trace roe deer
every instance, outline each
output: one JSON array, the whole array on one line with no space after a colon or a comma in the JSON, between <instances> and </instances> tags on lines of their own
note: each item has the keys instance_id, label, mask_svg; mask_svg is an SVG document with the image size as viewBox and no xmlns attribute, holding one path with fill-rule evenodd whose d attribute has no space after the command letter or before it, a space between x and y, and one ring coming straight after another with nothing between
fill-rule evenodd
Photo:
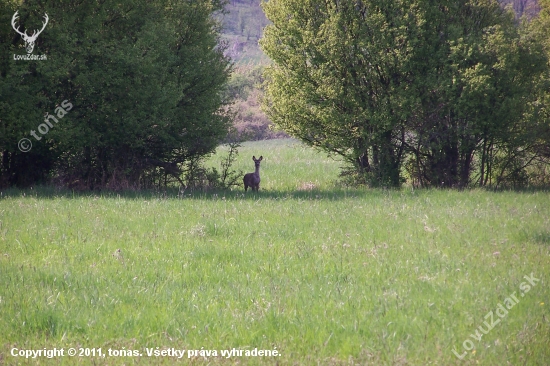
<instances>
[{"instance_id":1,"label":"roe deer","mask_svg":"<svg viewBox=\"0 0 550 366\"><path fill-rule=\"evenodd\" d=\"M248 187L251 187L252 191L257 191L259 190L260 180L260 172L259 174L260 167L260 163L263 159L263 155L262 157L261 155L259 159L256 159L254 155L252 158L255 164L255 172L253 173L249 173L245 174L243 180L244 184L245 192L247 191Z\"/></svg>"}]
</instances>

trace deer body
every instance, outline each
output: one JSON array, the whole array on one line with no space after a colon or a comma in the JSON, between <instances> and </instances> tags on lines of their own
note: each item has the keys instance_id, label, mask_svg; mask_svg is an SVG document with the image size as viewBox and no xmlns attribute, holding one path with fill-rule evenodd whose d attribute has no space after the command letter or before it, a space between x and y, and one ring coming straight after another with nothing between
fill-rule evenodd
<instances>
[{"instance_id":1,"label":"deer body","mask_svg":"<svg viewBox=\"0 0 550 366\"><path fill-rule=\"evenodd\" d=\"M255 172L253 173L246 173L243 179L244 184L245 192L247 191L248 187L251 187L252 191L257 191L259 190L260 180L260 163L263 159L263 155L262 157L261 155L259 159L257 159L253 155L253 160L255 164Z\"/></svg>"}]
</instances>

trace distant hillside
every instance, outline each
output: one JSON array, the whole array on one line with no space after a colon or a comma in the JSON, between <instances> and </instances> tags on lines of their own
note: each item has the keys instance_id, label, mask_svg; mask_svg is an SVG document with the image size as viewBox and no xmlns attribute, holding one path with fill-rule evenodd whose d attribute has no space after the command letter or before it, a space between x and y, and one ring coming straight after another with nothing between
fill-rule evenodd
<instances>
[{"instance_id":1,"label":"distant hillside","mask_svg":"<svg viewBox=\"0 0 550 366\"><path fill-rule=\"evenodd\" d=\"M537 0L498 0L505 6L511 6L514 11L519 18L524 15L530 18L534 17L540 10Z\"/></svg>"},{"instance_id":2,"label":"distant hillside","mask_svg":"<svg viewBox=\"0 0 550 366\"><path fill-rule=\"evenodd\" d=\"M261 0L230 0L226 8L228 14L223 15L224 33L224 38L229 44L228 54L239 64L267 64L269 60L260 49L258 45L258 40L262 37L263 29L268 23L268 22L260 6Z\"/></svg>"}]
</instances>

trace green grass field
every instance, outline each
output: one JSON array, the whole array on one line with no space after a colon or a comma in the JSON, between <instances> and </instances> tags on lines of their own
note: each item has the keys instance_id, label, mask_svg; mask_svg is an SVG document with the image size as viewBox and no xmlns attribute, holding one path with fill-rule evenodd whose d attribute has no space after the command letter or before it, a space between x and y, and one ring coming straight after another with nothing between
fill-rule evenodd
<instances>
[{"instance_id":1,"label":"green grass field","mask_svg":"<svg viewBox=\"0 0 550 366\"><path fill-rule=\"evenodd\" d=\"M252 155L263 155L261 192L244 194L243 187L229 192L193 193L182 198L170 193L74 194L47 188L23 191L10 190L0 192L0 364L170 364L177 361L182 364L375 365L546 365L550 363L550 194L546 192L504 192L474 191L344 189L335 184L340 163L290 140L247 143L241 148L236 168L253 171ZM155 349L216 350L218 356L202 357L199 351L181 357L147 355ZM64 348L64 357L26 359L13 351ZM96 356L67 356L70 347L95 349ZM104 355L110 350L137 351L142 356L97 356L99 347ZM253 349L277 351L278 356L244 356ZM221 350L243 349L243 356L222 357ZM523 276L534 274L531 283Z\"/></svg>"}]
</instances>

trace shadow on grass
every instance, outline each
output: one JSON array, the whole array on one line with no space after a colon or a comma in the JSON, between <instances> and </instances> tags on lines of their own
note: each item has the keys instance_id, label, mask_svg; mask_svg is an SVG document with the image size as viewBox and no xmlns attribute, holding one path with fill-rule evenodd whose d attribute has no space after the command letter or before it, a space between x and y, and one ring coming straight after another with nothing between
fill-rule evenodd
<instances>
[{"instance_id":1,"label":"shadow on grass","mask_svg":"<svg viewBox=\"0 0 550 366\"><path fill-rule=\"evenodd\" d=\"M482 188L484 191L496 193L510 193L508 192L518 193L529 194L541 192L544 193L550 193L550 186L531 186L533 187L515 188L502 188L486 187Z\"/></svg>"},{"instance_id":2,"label":"shadow on grass","mask_svg":"<svg viewBox=\"0 0 550 366\"><path fill-rule=\"evenodd\" d=\"M77 191L49 186L39 186L33 188L23 189L11 188L0 190L0 201L7 198L66 199L95 198L144 200L149 199L198 199L211 200L226 199L253 200L266 199L279 200L283 199L304 200L336 200L354 198L380 198L397 195L409 197L422 197L435 191L452 193L480 191L497 194L506 193L531 194L536 193L550 193L550 187L515 189L481 189L477 188L469 190L440 189L436 188L412 189L410 187L398 189L368 188L364 187L356 188L336 187L328 189L296 190L268 190L262 189L258 192L250 191L246 192L242 189L226 190L188 191L180 192L177 186L159 190L158 189L114 191L103 190L93 191ZM547 237L545 240L550 241Z\"/></svg>"},{"instance_id":3,"label":"shadow on grass","mask_svg":"<svg viewBox=\"0 0 550 366\"><path fill-rule=\"evenodd\" d=\"M19 189L13 188L0 190L0 200L9 198L66 199L96 198L145 200L150 199L175 199L186 200L193 199L216 200L257 200L261 199L280 200L336 200L353 198L376 197L383 197L393 194L401 194L402 190L373 189L361 188L337 188L321 190L316 189L310 190L262 190L255 192L250 190L246 192L242 189L228 190L188 191L180 192L178 188L169 188L160 190L122 191L87 191L81 192L47 186L40 186L27 189Z\"/></svg>"}]
</instances>

